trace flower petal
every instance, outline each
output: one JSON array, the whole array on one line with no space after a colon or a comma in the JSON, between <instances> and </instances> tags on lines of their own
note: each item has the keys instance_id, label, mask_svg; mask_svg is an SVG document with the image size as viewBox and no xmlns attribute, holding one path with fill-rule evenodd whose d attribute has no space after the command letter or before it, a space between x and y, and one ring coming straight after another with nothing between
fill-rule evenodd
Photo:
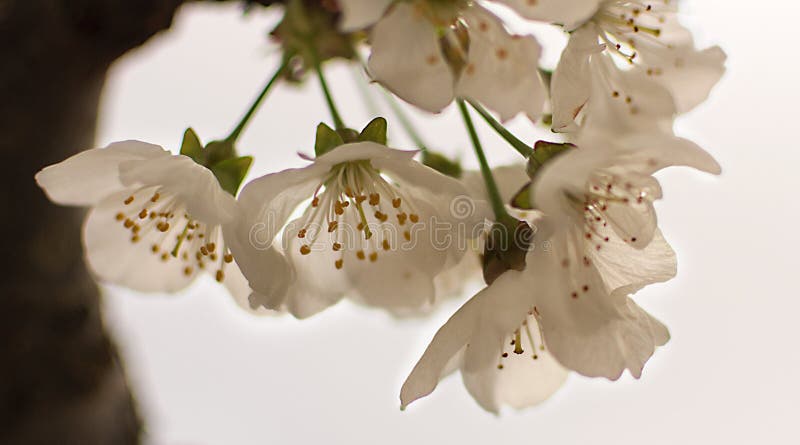
<instances>
[{"instance_id":1,"label":"flower petal","mask_svg":"<svg viewBox=\"0 0 800 445\"><path fill-rule=\"evenodd\" d=\"M235 216L236 201L234 197L223 190L214 174L207 168L198 164L189 157L180 155L135 161L127 161L120 164L120 181L127 187L140 186L159 186L176 195L178 200L186 204L187 210L191 217L210 225L216 225L228 222Z\"/></svg>"},{"instance_id":2,"label":"flower petal","mask_svg":"<svg viewBox=\"0 0 800 445\"><path fill-rule=\"evenodd\" d=\"M566 380L568 373L545 348L538 325L534 317L529 317L526 321L527 330L520 335L522 353L517 354L512 350L516 349L509 345L511 337L507 336L500 347L504 347L507 355L505 358L496 357L502 367L493 362L491 366L473 367L471 371L463 370L462 377L465 385L470 393L483 408L491 412L498 412L501 406L506 405L516 409L522 409L536 405L544 401L554 394ZM527 333L531 335L529 340Z\"/></svg>"},{"instance_id":3,"label":"flower petal","mask_svg":"<svg viewBox=\"0 0 800 445\"><path fill-rule=\"evenodd\" d=\"M588 19L596 12L602 0L538 0L534 1L528 0L493 0L494 2L505 4L523 17L529 19L564 25L566 30L572 30L576 26Z\"/></svg>"},{"instance_id":4,"label":"flower petal","mask_svg":"<svg viewBox=\"0 0 800 445\"><path fill-rule=\"evenodd\" d=\"M292 169L263 176L247 184L240 194L238 203L240 212L234 223L225 226L225 236L236 261L255 293L251 296L251 306L261 304L270 309L278 309L286 299L289 286L293 279L293 272L286 260L273 243L278 233L284 226L290 215L301 202L309 198L330 167L322 165L314 165L301 169Z\"/></svg>"},{"instance_id":5,"label":"flower petal","mask_svg":"<svg viewBox=\"0 0 800 445\"><path fill-rule=\"evenodd\" d=\"M442 54L435 28L422 14L416 12L413 6L405 3L398 3L374 28L372 34L372 53L368 62L369 71L372 77L404 100L427 111L439 112L453 100L453 75Z\"/></svg>"},{"instance_id":6,"label":"flower petal","mask_svg":"<svg viewBox=\"0 0 800 445\"><path fill-rule=\"evenodd\" d=\"M87 264L90 270L102 281L126 287L141 292L164 292L171 293L184 289L195 279L197 268L192 268L189 274L183 273L186 265L181 259L168 256L163 260L151 250L153 245L160 245L162 239L171 243L183 228L175 226L165 233L154 230L142 234L142 239L135 243L131 242L131 232L122 225L115 217L120 210L122 201L133 192L129 190L123 190L107 197L89 212L83 225L83 239ZM153 194L153 189L140 191L143 199ZM172 245L166 244L162 250L169 251Z\"/></svg>"},{"instance_id":7,"label":"flower petal","mask_svg":"<svg viewBox=\"0 0 800 445\"><path fill-rule=\"evenodd\" d=\"M657 347L665 344L669 338L668 329L623 294L617 293L610 295L598 271L593 265L573 262L565 267L560 258L569 257L572 246L580 245L580 233L574 235L576 239L569 242L569 235L559 231L551 240L552 252L546 252L542 249L535 250L529 257L529 267L538 279L534 298L546 344L550 351L563 366L590 377L602 376L615 381L627 368L635 378L640 376L644 365Z\"/></svg>"},{"instance_id":8,"label":"flower petal","mask_svg":"<svg viewBox=\"0 0 800 445\"><path fill-rule=\"evenodd\" d=\"M603 249L592 251L591 260L601 276L607 291L625 295L634 293L648 284L664 282L674 277L677 272L677 261L675 253L664 238L660 230L656 229L652 240L642 249L631 249L629 244L616 237L609 237L609 242L603 244Z\"/></svg>"},{"instance_id":9,"label":"flower petal","mask_svg":"<svg viewBox=\"0 0 800 445\"><path fill-rule=\"evenodd\" d=\"M532 121L538 119L543 111L545 99L545 89L538 72L538 64L541 53L541 47L533 36L510 35L498 18L481 7L474 6L463 11L463 19L468 23L470 41L467 64L455 88L457 96L477 100L498 113L502 121L507 121L523 111Z\"/></svg>"},{"instance_id":10,"label":"flower petal","mask_svg":"<svg viewBox=\"0 0 800 445\"><path fill-rule=\"evenodd\" d=\"M402 407L406 407L412 402L431 393L444 375L452 358L458 354L464 348L477 325L477 320L484 305L484 300L473 297L466 303L439 329L401 388L400 398ZM481 291L486 292L488 288Z\"/></svg>"},{"instance_id":11,"label":"flower petal","mask_svg":"<svg viewBox=\"0 0 800 445\"><path fill-rule=\"evenodd\" d=\"M159 146L133 140L113 143L105 148L88 150L77 154L59 163L47 167L36 174L35 178L39 186L43 188L51 201L64 205L87 206L95 204L104 198L124 188L119 179L119 165L125 161L167 157L170 153Z\"/></svg>"},{"instance_id":12,"label":"flower petal","mask_svg":"<svg viewBox=\"0 0 800 445\"><path fill-rule=\"evenodd\" d=\"M592 24L581 27L573 32L554 72L551 83L551 98L553 109L553 130L557 132L566 132L573 131L577 128L575 120L589 99L592 91L592 72L589 64L592 57L602 51L605 47L597 43L597 29Z\"/></svg>"}]
</instances>

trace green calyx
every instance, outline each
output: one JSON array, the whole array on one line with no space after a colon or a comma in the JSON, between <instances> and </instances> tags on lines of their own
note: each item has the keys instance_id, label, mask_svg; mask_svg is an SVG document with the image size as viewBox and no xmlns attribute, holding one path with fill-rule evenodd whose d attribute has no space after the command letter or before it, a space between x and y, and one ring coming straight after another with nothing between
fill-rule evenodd
<instances>
[{"instance_id":1,"label":"green calyx","mask_svg":"<svg viewBox=\"0 0 800 445\"><path fill-rule=\"evenodd\" d=\"M191 127L185 131L181 147L180 154L188 157L212 171L223 189L235 197L253 161L251 156L238 157L233 141L226 140L212 141L204 146L195 132Z\"/></svg>"},{"instance_id":2,"label":"green calyx","mask_svg":"<svg viewBox=\"0 0 800 445\"><path fill-rule=\"evenodd\" d=\"M357 42L364 37L361 33L344 33L339 30L338 25L340 18L340 12L334 8L328 8L325 3L318 0L288 0L285 6L283 19L269 34L281 45L284 54L292 59L292 71L286 74L289 81L298 82L303 80L304 74L312 70L317 65L334 58L343 58L349 60L356 60L357 53L355 49Z\"/></svg>"},{"instance_id":3,"label":"green calyx","mask_svg":"<svg viewBox=\"0 0 800 445\"><path fill-rule=\"evenodd\" d=\"M508 217L494 223L487 237L483 257L483 274L485 283L490 284L501 275L509 270L523 271L526 266L526 257L532 243L535 231L525 222Z\"/></svg>"},{"instance_id":4,"label":"green calyx","mask_svg":"<svg viewBox=\"0 0 800 445\"><path fill-rule=\"evenodd\" d=\"M531 191L531 185L536 175L544 165L571 149L577 148L574 144L568 143L555 143L543 141L537 141L531 154L528 158L528 162L526 168L526 172L531 180L520 189L512 198L510 204L513 207L522 210L533 210L536 208Z\"/></svg>"},{"instance_id":5,"label":"green calyx","mask_svg":"<svg viewBox=\"0 0 800 445\"><path fill-rule=\"evenodd\" d=\"M324 123L320 123L317 127L315 145L315 155L319 157L341 145L359 142L373 142L382 145L387 145L387 123L385 119L381 117L377 117L368 123L360 132L349 128L345 128L337 130L331 128Z\"/></svg>"},{"instance_id":6,"label":"green calyx","mask_svg":"<svg viewBox=\"0 0 800 445\"><path fill-rule=\"evenodd\" d=\"M537 171L548 162L569 150L577 147L573 144L569 143L555 143L540 140L535 143L533 151L528 158L527 169L527 173L530 178L533 179Z\"/></svg>"}]
</instances>

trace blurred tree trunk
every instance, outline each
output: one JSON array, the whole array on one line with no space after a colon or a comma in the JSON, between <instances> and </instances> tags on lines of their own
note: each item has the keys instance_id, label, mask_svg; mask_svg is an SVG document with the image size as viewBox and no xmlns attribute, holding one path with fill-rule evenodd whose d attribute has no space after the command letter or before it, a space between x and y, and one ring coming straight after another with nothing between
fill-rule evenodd
<instances>
[{"instance_id":1,"label":"blurred tree trunk","mask_svg":"<svg viewBox=\"0 0 800 445\"><path fill-rule=\"evenodd\" d=\"M98 289L84 267L80 239L82 211L50 204L32 179L35 171L93 145L99 97L108 66L124 52L145 42L153 34L168 27L181 0L0 0L0 165L4 182L0 195L0 217L2 279L0 283L0 444L138 444L142 427L116 351L104 328L101 318Z\"/></svg>"}]
</instances>

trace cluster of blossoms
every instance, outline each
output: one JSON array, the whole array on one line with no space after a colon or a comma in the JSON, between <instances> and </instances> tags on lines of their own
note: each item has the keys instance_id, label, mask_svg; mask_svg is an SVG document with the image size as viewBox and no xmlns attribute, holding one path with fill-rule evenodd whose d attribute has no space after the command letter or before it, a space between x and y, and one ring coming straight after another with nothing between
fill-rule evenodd
<instances>
[{"instance_id":1,"label":"cluster of blossoms","mask_svg":"<svg viewBox=\"0 0 800 445\"><path fill-rule=\"evenodd\" d=\"M707 152L672 132L674 117L702 103L724 72L725 54L718 48L696 49L689 31L677 21L677 1L583 0L294 0L286 2L284 19L272 34L284 49L284 63L231 136L205 145L188 129L178 156L145 142L127 141L81 153L37 173L36 180L55 203L91 207L82 232L88 266L100 280L144 292L176 292L188 286L201 271L207 271L247 309L289 313L298 318L310 317L345 298L401 316L422 316L441 299L458 297L465 286L482 278L486 284L440 328L401 389L402 407L432 392L442 378L459 369L466 388L482 407L495 413L504 405L519 409L537 404L556 392L570 372L616 380L626 369L637 379L654 351L669 340L668 328L636 304L630 296L649 284L667 281L676 275L676 256L658 227L654 202L663 195L654 173L668 166L686 166L717 175L721 168ZM463 172L457 164L425 147L401 151L387 146L385 118L376 118L359 132L344 126L320 67L327 59L340 58L359 64L362 51L370 51L364 69L375 82L413 106L435 114L457 102L482 169ZM316 71L336 125L318 125L314 156L305 167L266 174L241 186L252 159L238 155L234 144L252 113L275 80L303 81L306 71ZM568 33L569 41L552 73L539 67L541 48L534 36L513 34L493 11L499 3L525 20L552 24ZM518 165L490 169L467 108L475 109L526 160ZM501 123L521 114L562 134L562 141L527 144L514 137Z\"/></svg>"}]
</instances>

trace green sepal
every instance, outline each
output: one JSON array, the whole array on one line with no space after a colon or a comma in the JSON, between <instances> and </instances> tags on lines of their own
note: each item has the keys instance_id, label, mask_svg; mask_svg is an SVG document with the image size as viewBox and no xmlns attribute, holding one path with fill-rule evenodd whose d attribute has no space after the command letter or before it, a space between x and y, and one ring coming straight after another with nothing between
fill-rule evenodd
<instances>
[{"instance_id":1,"label":"green sepal","mask_svg":"<svg viewBox=\"0 0 800 445\"><path fill-rule=\"evenodd\" d=\"M534 210L533 201L532 203L531 186L532 182L527 182L519 191L515 193L510 202L511 206L517 209L524 210Z\"/></svg>"},{"instance_id":2,"label":"green sepal","mask_svg":"<svg viewBox=\"0 0 800 445\"><path fill-rule=\"evenodd\" d=\"M427 166L443 174L457 179L461 177L463 173L463 170L459 162L452 160L441 154L427 150L422 153L422 163Z\"/></svg>"},{"instance_id":3,"label":"green sepal","mask_svg":"<svg viewBox=\"0 0 800 445\"><path fill-rule=\"evenodd\" d=\"M363 142L371 141L383 145L387 145L387 121L381 117L377 117L367 124L358 136L358 141Z\"/></svg>"},{"instance_id":4,"label":"green sepal","mask_svg":"<svg viewBox=\"0 0 800 445\"><path fill-rule=\"evenodd\" d=\"M334 130L323 123L320 123L317 127L316 133L315 150L315 155L318 157L323 155L338 146L344 144L343 138Z\"/></svg>"},{"instance_id":5,"label":"green sepal","mask_svg":"<svg viewBox=\"0 0 800 445\"><path fill-rule=\"evenodd\" d=\"M203 151L203 146L195 131L191 128L187 128L184 133L180 151L180 154L189 157L199 164L203 165L205 162L205 155Z\"/></svg>"},{"instance_id":6,"label":"green sepal","mask_svg":"<svg viewBox=\"0 0 800 445\"><path fill-rule=\"evenodd\" d=\"M233 142L224 139L222 140L216 140L208 143L205 148L205 153L206 165L213 165L231 159L236 158L236 150Z\"/></svg>"},{"instance_id":7,"label":"green sepal","mask_svg":"<svg viewBox=\"0 0 800 445\"><path fill-rule=\"evenodd\" d=\"M482 261L484 281L489 285L497 278L508 270L523 271L526 267L526 257L536 232L526 222L511 217L494 223L486 237L485 246Z\"/></svg>"},{"instance_id":8,"label":"green sepal","mask_svg":"<svg viewBox=\"0 0 800 445\"><path fill-rule=\"evenodd\" d=\"M536 141L533 152L529 158L526 170L529 177L533 179L537 171L544 165L551 160L569 150L577 147L573 144L569 143L556 143L544 141Z\"/></svg>"},{"instance_id":9,"label":"green sepal","mask_svg":"<svg viewBox=\"0 0 800 445\"><path fill-rule=\"evenodd\" d=\"M217 179L224 190L235 197L254 159L250 156L244 156L221 161L211 166L210 169Z\"/></svg>"}]
</instances>

